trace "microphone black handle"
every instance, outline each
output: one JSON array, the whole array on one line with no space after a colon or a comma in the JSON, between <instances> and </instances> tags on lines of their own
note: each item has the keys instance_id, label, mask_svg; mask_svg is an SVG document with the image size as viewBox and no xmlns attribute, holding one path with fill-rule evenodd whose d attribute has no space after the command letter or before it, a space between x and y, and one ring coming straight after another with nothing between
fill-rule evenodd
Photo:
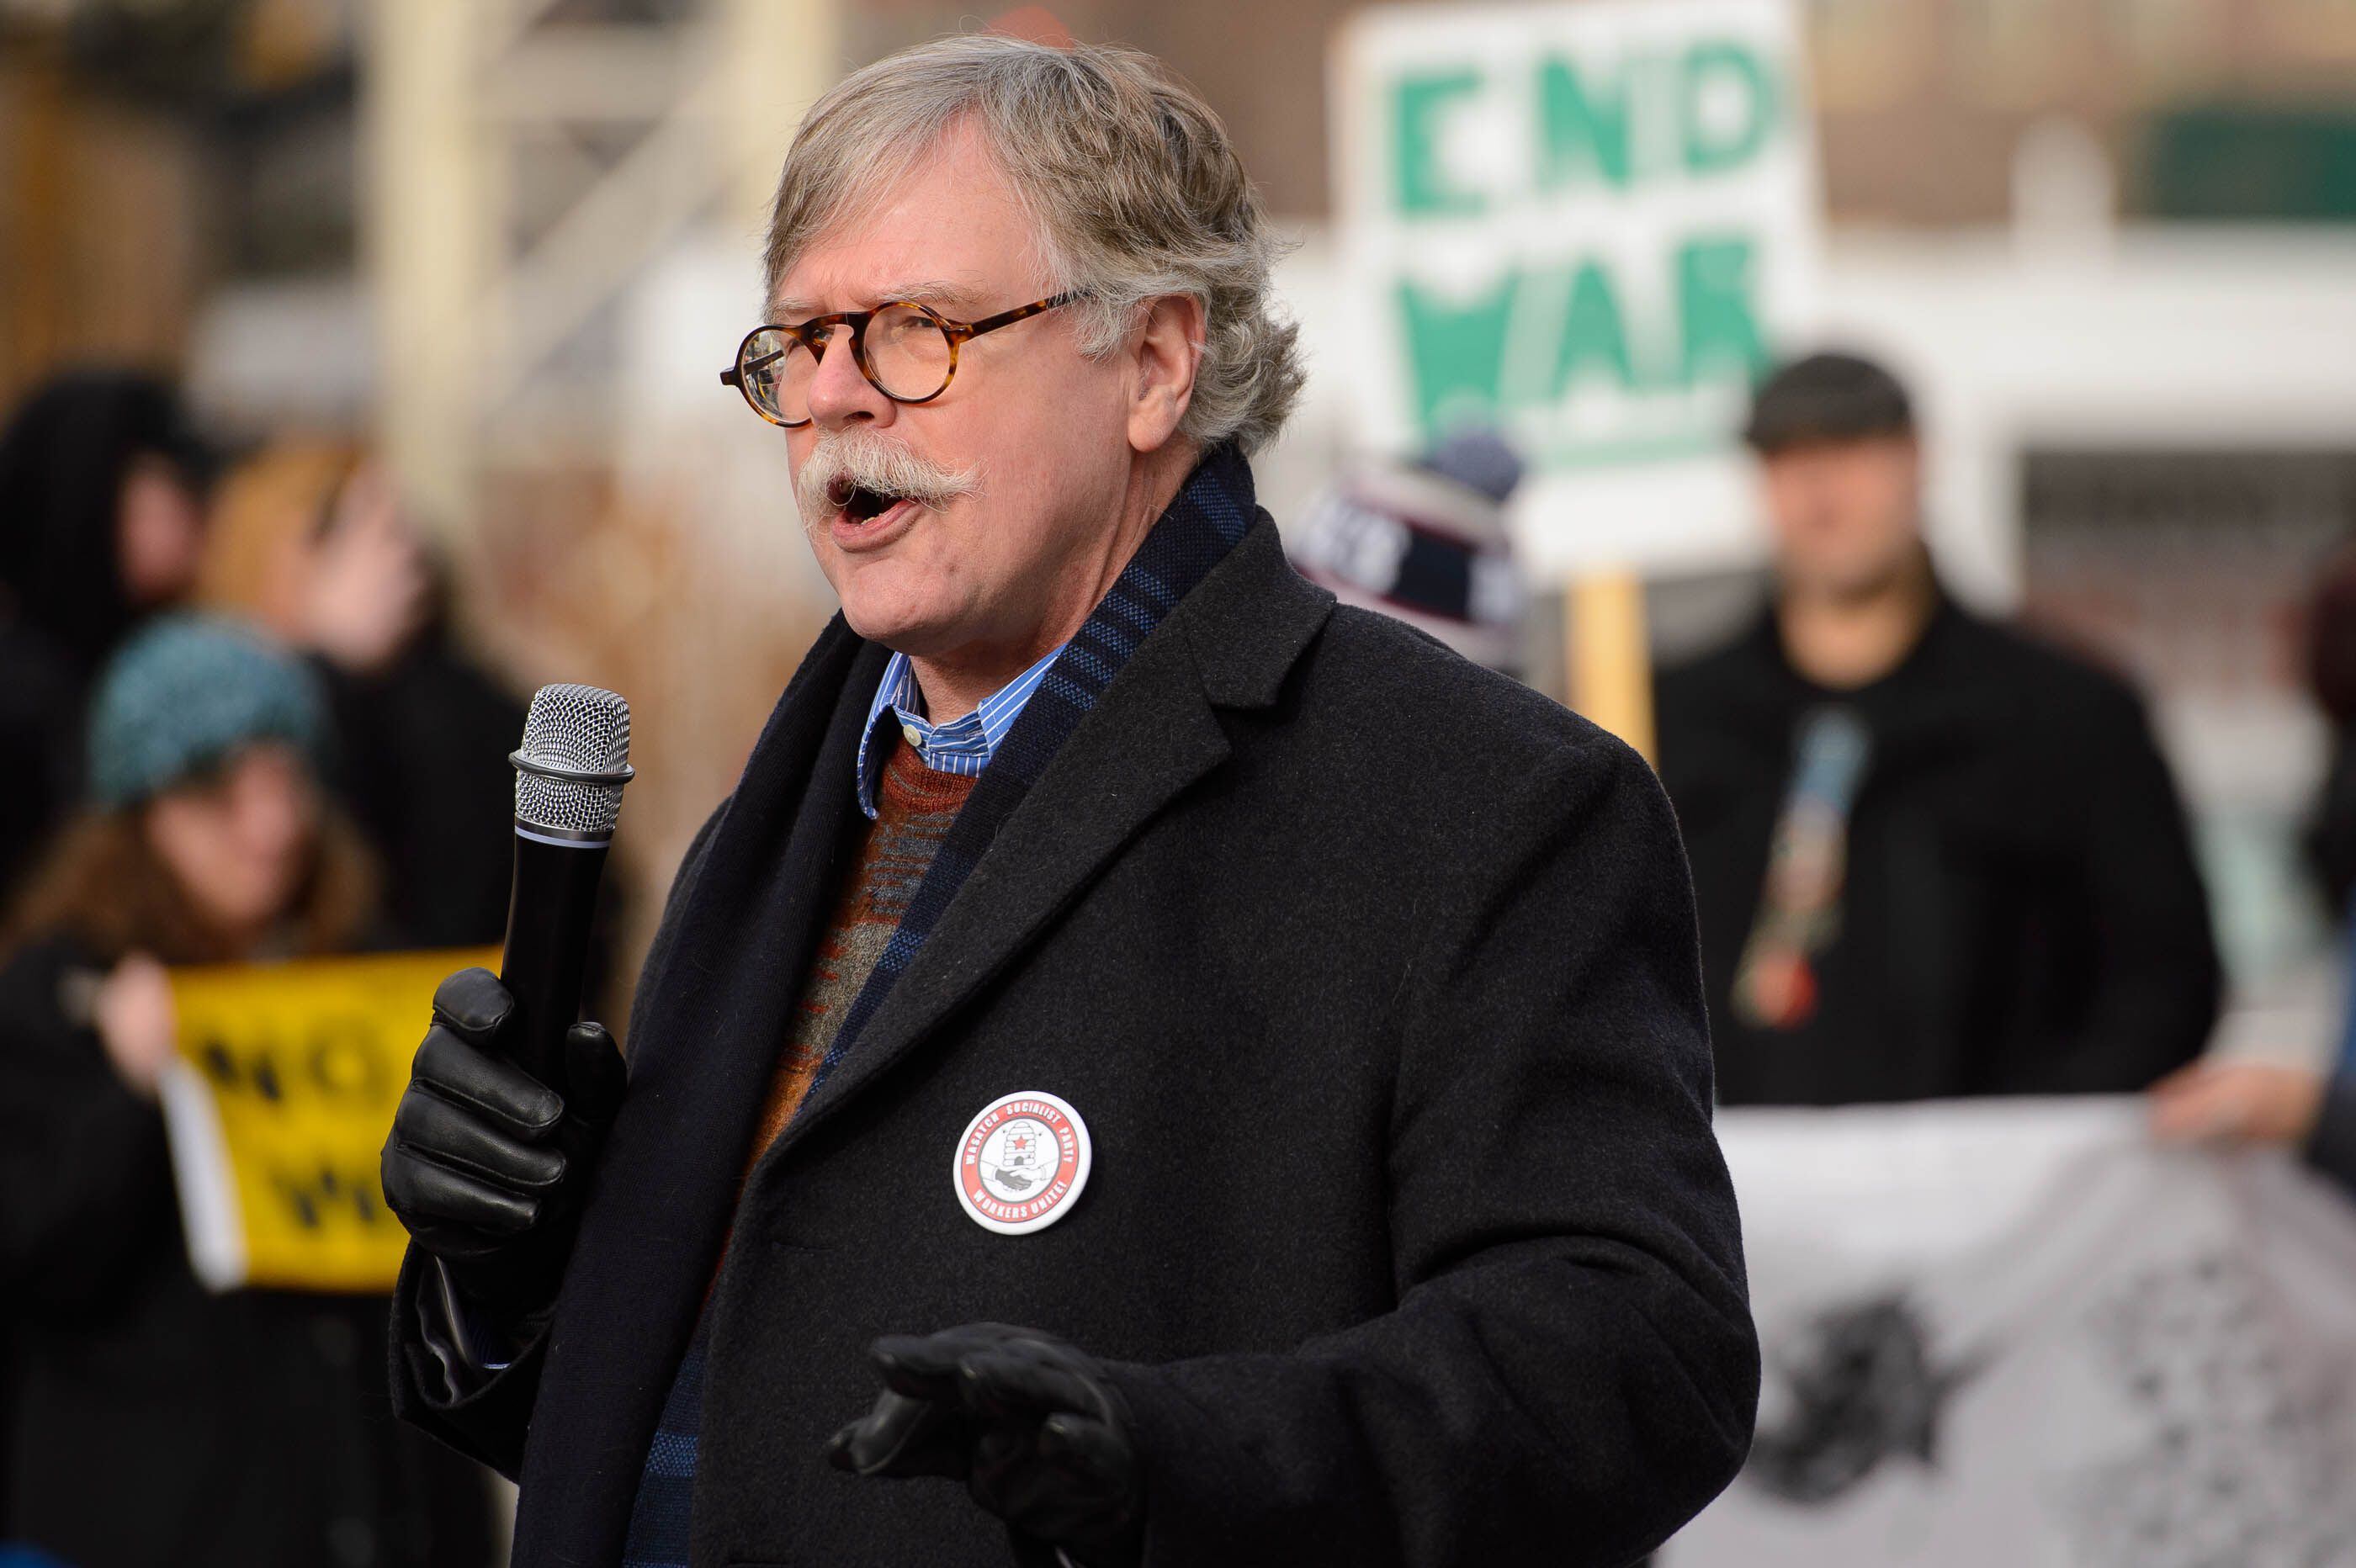
<instances>
[{"instance_id":1,"label":"microphone black handle","mask_svg":"<svg viewBox=\"0 0 2356 1568\"><path fill-rule=\"evenodd\" d=\"M518 825L510 905L499 978L515 999L515 1063L527 1073L561 1094L570 1094L563 1051L564 1034L581 1013L589 938L601 874L609 849L606 843L561 843L532 836Z\"/></svg>"}]
</instances>

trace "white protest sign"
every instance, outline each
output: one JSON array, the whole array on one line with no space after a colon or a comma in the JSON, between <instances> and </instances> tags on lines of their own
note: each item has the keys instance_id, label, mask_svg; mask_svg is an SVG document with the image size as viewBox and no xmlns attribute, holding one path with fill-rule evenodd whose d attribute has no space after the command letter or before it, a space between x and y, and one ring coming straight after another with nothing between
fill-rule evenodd
<instances>
[{"instance_id":1,"label":"white protest sign","mask_svg":"<svg viewBox=\"0 0 2356 1568\"><path fill-rule=\"evenodd\" d=\"M1604 562L1642 565L1719 552L1742 539L1751 510L1736 435L1751 382L1814 315L1821 223L1815 144L1795 8L1784 0L1617 0L1608 3L1370 10L1352 19L1333 56L1338 252L1357 336L1348 373L1357 439L1390 450L1418 449L1462 421L1499 427L1534 467L1516 508L1526 561L1544 574Z\"/></svg>"}]
</instances>

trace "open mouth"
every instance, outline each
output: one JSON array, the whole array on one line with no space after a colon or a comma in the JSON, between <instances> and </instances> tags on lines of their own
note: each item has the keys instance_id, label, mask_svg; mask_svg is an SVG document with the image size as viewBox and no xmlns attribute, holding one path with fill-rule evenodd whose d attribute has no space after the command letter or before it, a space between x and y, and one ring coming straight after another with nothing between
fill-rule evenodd
<instances>
[{"instance_id":1,"label":"open mouth","mask_svg":"<svg viewBox=\"0 0 2356 1568\"><path fill-rule=\"evenodd\" d=\"M838 478L828 488L828 500L850 523L860 524L870 522L894 509L905 498L885 492L871 489L845 478Z\"/></svg>"}]
</instances>

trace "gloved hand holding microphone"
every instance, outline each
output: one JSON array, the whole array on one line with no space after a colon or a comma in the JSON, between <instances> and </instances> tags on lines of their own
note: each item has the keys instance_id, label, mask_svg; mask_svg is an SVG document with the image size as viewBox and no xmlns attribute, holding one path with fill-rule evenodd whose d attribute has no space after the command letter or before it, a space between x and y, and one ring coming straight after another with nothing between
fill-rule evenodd
<instances>
[{"instance_id":1,"label":"gloved hand holding microphone","mask_svg":"<svg viewBox=\"0 0 2356 1568\"><path fill-rule=\"evenodd\" d=\"M454 973L436 990L432 1025L420 1048L383 1156L381 1179L388 1203L474 1314L452 1326L463 1334L469 1321L494 1325L518 1339L553 1304L594 1157L622 1098L626 1075L620 1052L604 1025L574 1024L564 1033L564 1093L515 1065L519 1020L511 992L485 969Z\"/></svg>"},{"instance_id":2,"label":"gloved hand holding microphone","mask_svg":"<svg viewBox=\"0 0 2356 1568\"><path fill-rule=\"evenodd\" d=\"M501 976L468 968L443 981L381 1162L385 1199L439 1273L446 1328L461 1358L477 1371L498 1365L541 1325L557 1295L598 1150L622 1101L626 1077L620 1052L605 1027L578 1019L596 888L630 769L628 707L618 695L583 686L550 686L536 693L514 763L518 770L515 873Z\"/></svg>"}]
</instances>

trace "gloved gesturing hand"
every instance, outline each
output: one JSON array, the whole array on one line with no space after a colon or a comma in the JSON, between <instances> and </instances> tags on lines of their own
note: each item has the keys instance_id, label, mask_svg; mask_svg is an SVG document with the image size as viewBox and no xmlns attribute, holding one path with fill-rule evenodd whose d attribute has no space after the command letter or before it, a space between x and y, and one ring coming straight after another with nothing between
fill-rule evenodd
<instances>
[{"instance_id":1,"label":"gloved gesturing hand","mask_svg":"<svg viewBox=\"0 0 2356 1568\"><path fill-rule=\"evenodd\" d=\"M528 1325L552 1303L571 1248L583 1191L626 1085L624 1061L610 1034L598 1023L575 1024L566 1036L563 1092L524 1072L513 1061L514 998L490 972L476 967L450 975L434 993L432 1024L419 1050L381 1160L381 1183L389 1206L469 1304L509 1333Z\"/></svg>"},{"instance_id":2,"label":"gloved gesturing hand","mask_svg":"<svg viewBox=\"0 0 2356 1568\"><path fill-rule=\"evenodd\" d=\"M1142 1477L1123 1400L1095 1359L1038 1330L977 1323L923 1337L886 1336L869 1351L886 1386L869 1413L834 1435L827 1456L837 1467L871 1477L939 1477L965 1480L975 1501L1007 1522L1035 1561L1053 1562L1038 1547L1058 1548L1085 1568L1129 1568L1141 1558L1144 1504Z\"/></svg>"}]
</instances>

